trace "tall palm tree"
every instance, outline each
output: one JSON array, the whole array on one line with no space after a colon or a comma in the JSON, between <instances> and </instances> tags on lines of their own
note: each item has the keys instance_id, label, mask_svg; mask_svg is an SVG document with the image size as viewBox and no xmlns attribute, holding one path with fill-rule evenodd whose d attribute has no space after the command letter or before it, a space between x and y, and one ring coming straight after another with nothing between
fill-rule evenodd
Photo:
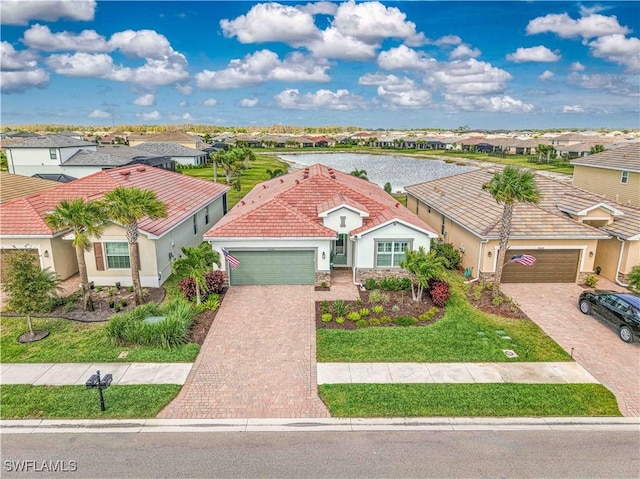
<instances>
[{"instance_id":1,"label":"tall palm tree","mask_svg":"<svg viewBox=\"0 0 640 479\"><path fill-rule=\"evenodd\" d=\"M503 204L499 237L499 248L494 282L493 295L498 296L504 262L509 243L514 206L518 203L538 204L541 195L536 183L534 174L529 170L512 166L507 166L501 171L495 173L489 182L485 183L482 188L490 193L498 204Z\"/></svg>"},{"instance_id":2,"label":"tall palm tree","mask_svg":"<svg viewBox=\"0 0 640 479\"><path fill-rule=\"evenodd\" d=\"M367 173L366 170L362 169L362 170L355 169L349 174L351 175L365 180L368 181Z\"/></svg>"},{"instance_id":3,"label":"tall palm tree","mask_svg":"<svg viewBox=\"0 0 640 479\"><path fill-rule=\"evenodd\" d=\"M153 190L144 190L134 187L119 187L106 193L103 199L109 218L125 227L129 247L131 262L131 272L136 304L140 305L143 301L143 294L140 279L140 258L138 240L139 233L138 222L145 217L152 219L167 217L166 204L160 201Z\"/></svg>"},{"instance_id":4,"label":"tall palm tree","mask_svg":"<svg viewBox=\"0 0 640 479\"><path fill-rule=\"evenodd\" d=\"M82 197L71 200L63 200L49 213L45 217L46 224L55 231L70 229L73 235L72 244L75 248L82 291L83 305L86 311L93 311L94 307L89 284L85 255L85 251L91 250L92 246L90 237L100 238L102 232L108 219L107 213L101 204L95 201L86 201Z\"/></svg>"},{"instance_id":5,"label":"tall palm tree","mask_svg":"<svg viewBox=\"0 0 640 479\"><path fill-rule=\"evenodd\" d=\"M201 304L201 291L207 289L205 274L212 269L214 263L220 266L220 258L218 253L214 251L209 243L204 242L197 247L181 247L182 257L175 260L172 266L173 271L179 275L193 278L195 283L196 291L196 300L197 304Z\"/></svg>"}]
</instances>

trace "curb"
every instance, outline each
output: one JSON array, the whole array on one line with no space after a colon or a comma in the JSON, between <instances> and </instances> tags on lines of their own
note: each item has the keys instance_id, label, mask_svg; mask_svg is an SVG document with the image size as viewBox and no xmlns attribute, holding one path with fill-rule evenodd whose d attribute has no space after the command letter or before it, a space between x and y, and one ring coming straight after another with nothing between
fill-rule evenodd
<instances>
[{"instance_id":1,"label":"curb","mask_svg":"<svg viewBox=\"0 0 640 479\"><path fill-rule=\"evenodd\" d=\"M234 432L314 432L401 431L423 431L530 430L581 430L592 431L596 430L640 432L640 417L604 417L600 418L584 417L519 418L454 418L327 418L323 419L305 418L190 419L125 419L103 420L50 420L46 419L24 420L0 420L0 434L63 433L137 433Z\"/></svg>"}]
</instances>

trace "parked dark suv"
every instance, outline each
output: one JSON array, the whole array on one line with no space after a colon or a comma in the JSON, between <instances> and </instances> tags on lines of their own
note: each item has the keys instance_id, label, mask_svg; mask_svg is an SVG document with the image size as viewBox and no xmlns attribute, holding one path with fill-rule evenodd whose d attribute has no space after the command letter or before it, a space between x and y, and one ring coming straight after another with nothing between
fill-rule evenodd
<instances>
[{"instance_id":1,"label":"parked dark suv","mask_svg":"<svg viewBox=\"0 0 640 479\"><path fill-rule=\"evenodd\" d=\"M633 294L599 290L593 291L584 291L580 296L578 303L581 312L585 314L592 314L615 327L621 339L628 343L632 343L635 338L640 338L640 296Z\"/></svg>"}]
</instances>

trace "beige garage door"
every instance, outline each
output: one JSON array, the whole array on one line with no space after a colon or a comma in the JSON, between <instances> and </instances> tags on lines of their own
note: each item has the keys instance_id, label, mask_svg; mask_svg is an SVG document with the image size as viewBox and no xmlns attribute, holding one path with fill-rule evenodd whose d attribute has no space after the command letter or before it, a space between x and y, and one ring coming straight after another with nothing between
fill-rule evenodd
<instances>
[{"instance_id":1,"label":"beige garage door","mask_svg":"<svg viewBox=\"0 0 640 479\"><path fill-rule=\"evenodd\" d=\"M0 281L4 282L6 279L8 268L8 264L7 260L9 256L15 253L18 250L14 248L8 249L0 249ZM27 249L28 252L33 255L34 263L40 265L40 261L38 251L37 249Z\"/></svg>"},{"instance_id":2,"label":"beige garage door","mask_svg":"<svg viewBox=\"0 0 640 479\"><path fill-rule=\"evenodd\" d=\"M578 266L580 255L580 250L548 250L508 250L506 255L502 278L502 283L570 283L577 281ZM520 255L527 254L533 256L536 260L534 266L527 266L517 263L511 263L509 262L514 255Z\"/></svg>"}]
</instances>

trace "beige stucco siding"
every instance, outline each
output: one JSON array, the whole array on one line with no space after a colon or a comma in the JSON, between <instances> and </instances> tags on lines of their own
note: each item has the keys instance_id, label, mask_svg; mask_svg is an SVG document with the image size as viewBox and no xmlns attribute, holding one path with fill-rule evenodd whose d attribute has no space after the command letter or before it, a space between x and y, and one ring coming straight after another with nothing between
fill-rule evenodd
<instances>
[{"instance_id":1,"label":"beige stucco siding","mask_svg":"<svg viewBox=\"0 0 640 479\"><path fill-rule=\"evenodd\" d=\"M597 168L579 165L575 165L573 176L573 186L602 196L606 199L616 201L622 204L630 204L636 206L640 206L640 173L634 172L629 172L628 182L625 184L621 183L621 178L622 172L618 170L611 170L603 168Z\"/></svg>"},{"instance_id":2,"label":"beige stucco siding","mask_svg":"<svg viewBox=\"0 0 640 479\"><path fill-rule=\"evenodd\" d=\"M40 260L40 264L43 269L49 268L57 274L58 279L63 280L67 279L78 271L75 256L75 250L70 242L59 238L6 238L0 239L0 248L13 249L34 249L38 250Z\"/></svg>"}]
</instances>

